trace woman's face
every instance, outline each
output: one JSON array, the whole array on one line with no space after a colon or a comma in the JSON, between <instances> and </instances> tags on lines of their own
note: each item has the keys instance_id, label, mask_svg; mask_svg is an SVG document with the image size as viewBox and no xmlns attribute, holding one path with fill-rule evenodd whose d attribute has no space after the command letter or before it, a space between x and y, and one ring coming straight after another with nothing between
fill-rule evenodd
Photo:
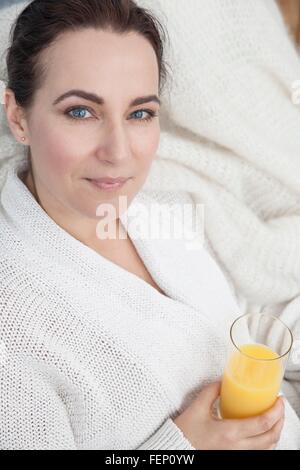
<instances>
[{"instance_id":1,"label":"woman's face","mask_svg":"<svg viewBox=\"0 0 300 470\"><path fill-rule=\"evenodd\" d=\"M34 105L26 122L26 139L31 149L33 173L38 194L44 207L49 208L51 213L79 215L85 218L96 218L96 207L103 202L113 204L119 216L118 207L119 196L127 196L128 205L144 184L159 144L160 131L159 118L150 116L159 112L159 104L153 97L158 97L159 83L159 71L155 53L150 43L142 36L136 33L122 35L109 31L87 29L78 32L64 33L54 45L43 52L42 61L47 67L46 80L41 89L36 92ZM87 178L120 177L130 178L123 187L109 192L94 186ZM98 103L82 96L70 96L64 99L58 99L71 90L80 90L98 96ZM131 104L136 98L151 97L141 104Z\"/></svg>"}]
</instances>

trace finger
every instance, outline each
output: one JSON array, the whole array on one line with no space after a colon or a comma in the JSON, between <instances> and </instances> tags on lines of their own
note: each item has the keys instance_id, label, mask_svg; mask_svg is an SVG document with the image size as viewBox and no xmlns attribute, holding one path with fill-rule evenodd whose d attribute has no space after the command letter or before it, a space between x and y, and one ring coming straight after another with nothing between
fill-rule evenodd
<instances>
[{"instance_id":1,"label":"finger","mask_svg":"<svg viewBox=\"0 0 300 470\"><path fill-rule=\"evenodd\" d=\"M214 403L220 394L221 386L221 381L217 381L219 382L214 382L204 387L200 392L197 397L197 401L201 404L200 409L202 414L207 415L205 416L211 415L211 411Z\"/></svg>"},{"instance_id":2,"label":"finger","mask_svg":"<svg viewBox=\"0 0 300 470\"><path fill-rule=\"evenodd\" d=\"M270 450L275 449L280 438L280 437L284 422L284 418L281 418L269 431L263 434L253 437L244 440L240 443L241 449L250 450Z\"/></svg>"},{"instance_id":3,"label":"finger","mask_svg":"<svg viewBox=\"0 0 300 470\"><path fill-rule=\"evenodd\" d=\"M245 439L265 433L272 429L275 424L284 416L284 405L283 401L280 396L276 401L275 405L269 410L265 413L259 416L251 418L239 419L227 420L223 420L223 425L231 432L236 434L237 439Z\"/></svg>"}]
</instances>

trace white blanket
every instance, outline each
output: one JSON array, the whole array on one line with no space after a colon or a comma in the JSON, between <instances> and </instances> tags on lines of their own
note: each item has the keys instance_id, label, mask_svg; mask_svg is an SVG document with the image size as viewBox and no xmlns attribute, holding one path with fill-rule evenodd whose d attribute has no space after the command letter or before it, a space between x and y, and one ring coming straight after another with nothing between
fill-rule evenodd
<instances>
[{"instance_id":1,"label":"white blanket","mask_svg":"<svg viewBox=\"0 0 300 470\"><path fill-rule=\"evenodd\" d=\"M288 34L279 10L273 0L250 0L246 2L214 0L209 1L189 0L183 4L182 0L139 0L139 4L153 10L167 27L170 40L168 58L174 79L164 96L164 118L159 152L147 185L164 189L183 189L192 192L196 201L205 203L205 229L217 258L234 282L236 289L250 304L270 305L288 301L300 293L300 106L292 102L293 85L300 77L300 59Z\"/></svg>"}]
</instances>

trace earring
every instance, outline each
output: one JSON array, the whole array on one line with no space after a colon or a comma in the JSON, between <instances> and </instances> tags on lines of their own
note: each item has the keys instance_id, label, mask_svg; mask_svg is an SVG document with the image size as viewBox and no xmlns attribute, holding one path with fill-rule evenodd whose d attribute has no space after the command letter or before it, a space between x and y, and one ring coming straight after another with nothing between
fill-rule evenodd
<instances>
[{"instance_id":1,"label":"earring","mask_svg":"<svg viewBox=\"0 0 300 470\"><path fill-rule=\"evenodd\" d=\"M25 141L25 137L21 137L23 138L20 140Z\"/></svg>"}]
</instances>

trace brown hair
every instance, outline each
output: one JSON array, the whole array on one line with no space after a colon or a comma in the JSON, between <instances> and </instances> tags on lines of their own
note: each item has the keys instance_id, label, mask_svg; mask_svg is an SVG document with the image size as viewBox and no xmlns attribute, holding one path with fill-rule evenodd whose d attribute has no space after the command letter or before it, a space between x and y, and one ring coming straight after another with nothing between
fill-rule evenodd
<instances>
[{"instance_id":1,"label":"brown hair","mask_svg":"<svg viewBox=\"0 0 300 470\"><path fill-rule=\"evenodd\" d=\"M290 32L293 38L296 42L296 44L300 45L300 0L278 0L279 8L280 6L285 21Z\"/></svg>"},{"instance_id":2,"label":"brown hair","mask_svg":"<svg viewBox=\"0 0 300 470\"><path fill-rule=\"evenodd\" d=\"M7 51L6 60L8 79L6 84L15 94L16 103L28 112L33 104L35 93L42 85L48 69L41 59L41 53L58 39L63 32L76 31L90 27L103 30L108 29L121 34L131 32L137 32L146 38L151 44L156 54L159 71L159 87L161 92L168 77L167 64L164 59L164 43L167 37L167 33L160 22L150 11L140 7L132 0L33 0L18 16L10 29L10 45Z\"/></svg>"},{"instance_id":3,"label":"brown hair","mask_svg":"<svg viewBox=\"0 0 300 470\"><path fill-rule=\"evenodd\" d=\"M297 31L296 40L299 46L300 44L300 0L298 0L298 22Z\"/></svg>"}]
</instances>

